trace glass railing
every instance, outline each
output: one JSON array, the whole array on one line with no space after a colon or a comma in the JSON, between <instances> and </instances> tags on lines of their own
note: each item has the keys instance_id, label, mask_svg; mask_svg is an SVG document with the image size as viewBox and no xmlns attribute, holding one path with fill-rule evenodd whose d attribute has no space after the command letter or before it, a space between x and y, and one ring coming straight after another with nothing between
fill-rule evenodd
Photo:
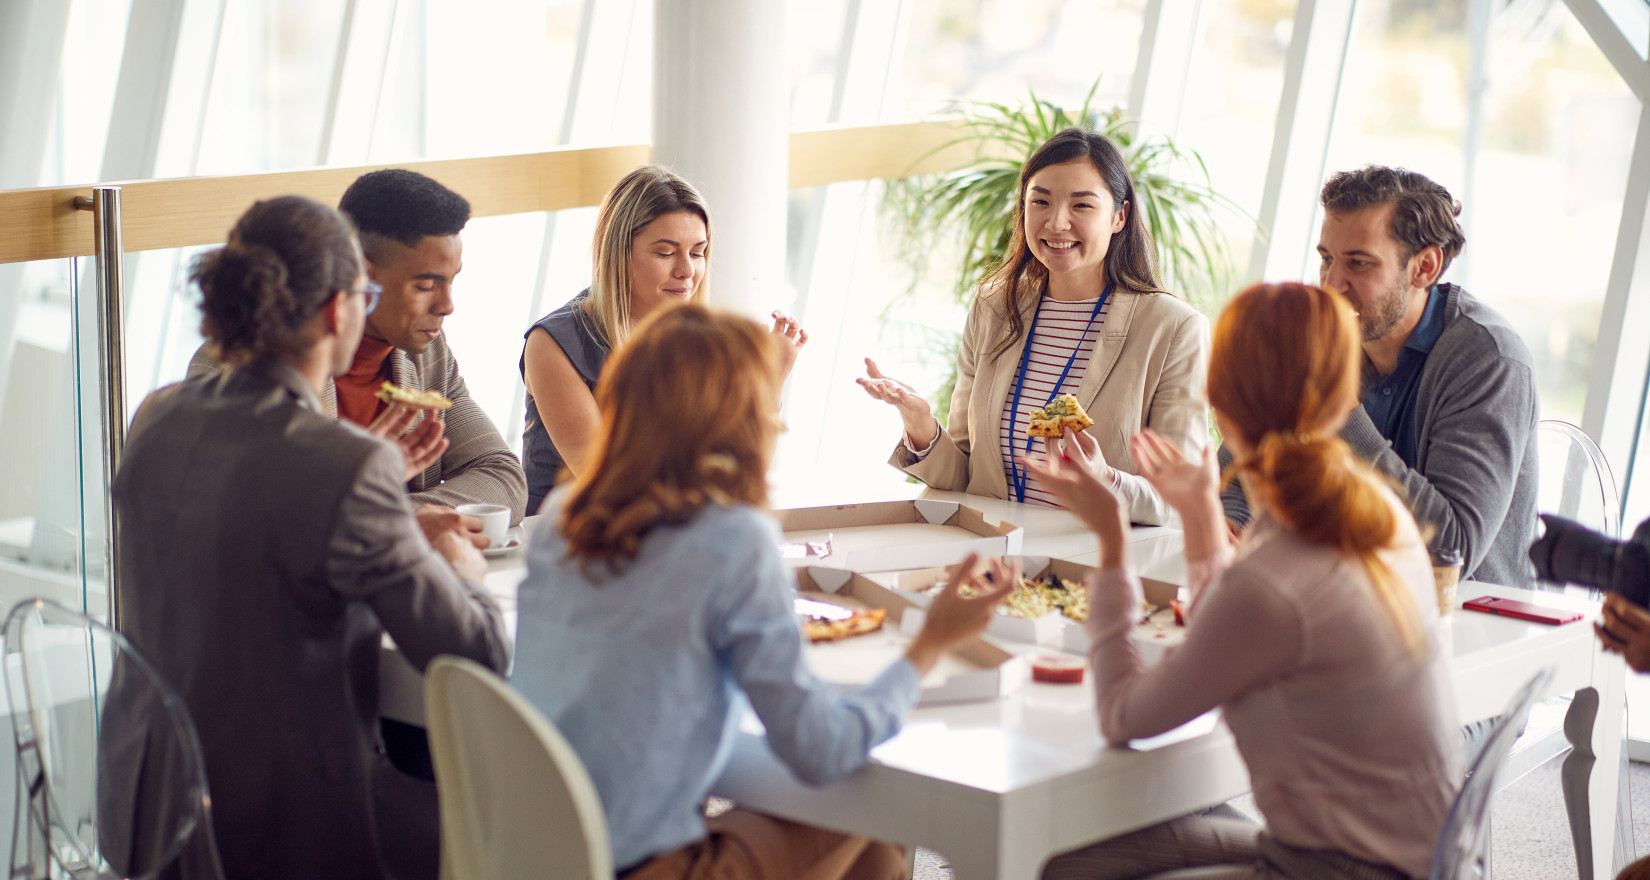
<instances>
[{"instance_id":1,"label":"glass railing","mask_svg":"<svg viewBox=\"0 0 1650 880\"><path fill-rule=\"evenodd\" d=\"M0 598L5 609L28 597L45 597L106 620L110 609L104 574L105 555L102 432L94 297L87 296L91 260L72 258L0 266L0 488Z\"/></svg>"}]
</instances>

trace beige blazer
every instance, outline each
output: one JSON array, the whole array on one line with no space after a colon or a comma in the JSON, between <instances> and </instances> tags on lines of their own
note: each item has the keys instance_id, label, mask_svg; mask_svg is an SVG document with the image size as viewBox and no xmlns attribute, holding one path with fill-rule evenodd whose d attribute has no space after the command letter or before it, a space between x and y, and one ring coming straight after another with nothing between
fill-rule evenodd
<instances>
[{"instance_id":1,"label":"beige blazer","mask_svg":"<svg viewBox=\"0 0 1650 880\"><path fill-rule=\"evenodd\" d=\"M1175 524L1178 518L1138 473L1128 449L1129 437L1149 426L1193 454L1201 455L1208 439L1205 387L1209 342L1208 320L1185 302L1168 294L1147 294L1115 291L1100 335L1075 395L1096 424L1085 430L1097 441L1107 464L1119 471L1118 495L1127 503L1132 521L1145 524ZM1012 393L1020 358L1027 340L1023 337L1000 355L991 356L1007 322L1006 296L991 291L977 297L968 317L959 349L959 371L948 422L932 449L921 459L899 442L889 462L935 488L1003 498L1010 497L999 438L999 422L1006 400ZM1033 297L1022 308L1028 330L1039 299Z\"/></svg>"}]
</instances>

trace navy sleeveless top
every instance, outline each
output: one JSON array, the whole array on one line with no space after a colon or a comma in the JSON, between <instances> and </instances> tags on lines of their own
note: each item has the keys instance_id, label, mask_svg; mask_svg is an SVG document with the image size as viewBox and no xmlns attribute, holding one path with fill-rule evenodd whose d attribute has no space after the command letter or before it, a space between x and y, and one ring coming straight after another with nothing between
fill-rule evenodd
<instances>
[{"instance_id":1,"label":"navy sleeveless top","mask_svg":"<svg viewBox=\"0 0 1650 880\"><path fill-rule=\"evenodd\" d=\"M590 293L587 289L567 303L533 324L524 336L524 340L536 330L543 330L559 345L592 393L610 350L596 332L596 325L583 307ZM523 434L523 460L529 493L526 511L529 515L536 514L544 497L549 494L565 461L555 447L541 418L532 395L529 391L526 397L525 424ZM525 348L518 369L525 374Z\"/></svg>"}]
</instances>

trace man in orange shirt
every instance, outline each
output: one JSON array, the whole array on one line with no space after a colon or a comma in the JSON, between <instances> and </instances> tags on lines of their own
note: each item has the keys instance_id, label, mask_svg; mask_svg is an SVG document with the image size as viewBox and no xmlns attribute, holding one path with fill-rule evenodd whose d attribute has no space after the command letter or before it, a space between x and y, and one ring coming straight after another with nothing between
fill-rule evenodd
<instances>
[{"instance_id":1,"label":"man in orange shirt","mask_svg":"<svg viewBox=\"0 0 1650 880\"><path fill-rule=\"evenodd\" d=\"M527 492L523 468L492 422L469 395L441 327L454 308L452 285L462 266L461 231L470 217L470 205L463 197L425 175L405 169L387 169L364 174L347 189L338 208L357 225L370 279L382 289L381 299L366 321L365 333L349 371L335 379L322 398L326 412L364 426L384 437L387 428L380 420L385 405L374 396L384 381L419 390L434 390L454 402L442 417L445 423L439 458L426 469L407 474L407 488L427 534L432 536L461 524L479 546L486 546L477 520L459 516L452 508L465 503L492 503L510 507L512 523L523 517ZM218 367L204 347L190 364L190 376ZM417 434L410 432L394 438L406 446Z\"/></svg>"}]
</instances>

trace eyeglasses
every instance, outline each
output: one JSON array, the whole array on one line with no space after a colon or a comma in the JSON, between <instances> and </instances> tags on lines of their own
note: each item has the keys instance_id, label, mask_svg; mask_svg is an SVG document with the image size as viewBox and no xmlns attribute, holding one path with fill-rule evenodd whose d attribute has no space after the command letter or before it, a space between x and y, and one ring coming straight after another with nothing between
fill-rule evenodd
<instances>
[{"instance_id":1,"label":"eyeglasses","mask_svg":"<svg viewBox=\"0 0 1650 880\"><path fill-rule=\"evenodd\" d=\"M380 285L369 280L358 292L365 296L364 315L371 315L379 303L383 290Z\"/></svg>"}]
</instances>

